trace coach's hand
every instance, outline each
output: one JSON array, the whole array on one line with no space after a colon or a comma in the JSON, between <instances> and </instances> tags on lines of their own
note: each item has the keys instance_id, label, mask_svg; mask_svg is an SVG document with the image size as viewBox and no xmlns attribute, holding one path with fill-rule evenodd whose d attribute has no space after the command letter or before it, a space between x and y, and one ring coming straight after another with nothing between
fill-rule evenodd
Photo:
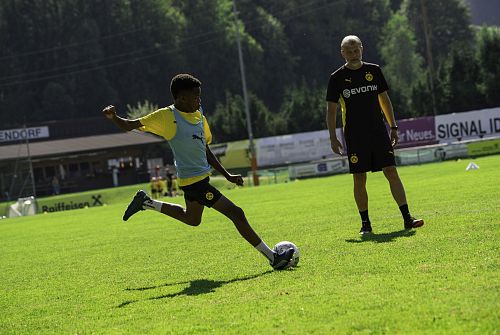
<instances>
[{"instance_id":1,"label":"coach's hand","mask_svg":"<svg viewBox=\"0 0 500 335\"><path fill-rule=\"evenodd\" d=\"M244 182L244 181L241 175L234 175L230 174L226 179L231 182L234 183L239 186L243 186Z\"/></svg>"},{"instance_id":2,"label":"coach's hand","mask_svg":"<svg viewBox=\"0 0 500 335\"><path fill-rule=\"evenodd\" d=\"M105 116L105 117L109 119L113 119L116 115L116 110L114 106L112 105L110 105L106 107L102 110L102 112Z\"/></svg>"},{"instance_id":3,"label":"coach's hand","mask_svg":"<svg viewBox=\"0 0 500 335\"><path fill-rule=\"evenodd\" d=\"M397 129L391 129L391 130L390 134L392 147L395 147L398 143L399 140L398 131Z\"/></svg>"},{"instance_id":4,"label":"coach's hand","mask_svg":"<svg viewBox=\"0 0 500 335\"><path fill-rule=\"evenodd\" d=\"M340 155L343 155L343 148L340 142L337 138L332 138L331 141L331 147L333 152Z\"/></svg>"}]
</instances>

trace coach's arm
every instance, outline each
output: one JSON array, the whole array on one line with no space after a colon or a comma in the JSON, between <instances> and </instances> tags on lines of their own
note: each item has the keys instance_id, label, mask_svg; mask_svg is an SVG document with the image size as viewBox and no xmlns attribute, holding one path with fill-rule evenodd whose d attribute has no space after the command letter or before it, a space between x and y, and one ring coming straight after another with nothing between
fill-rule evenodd
<instances>
[{"instance_id":1,"label":"coach's arm","mask_svg":"<svg viewBox=\"0 0 500 335\"><path fill-rule=\"evenodd\" d=\"M329 132L331 144L332 151L337 154L343 155L343 149L341 144L336 135L336 123L337 103L328 100L327 109L326 121Z\"/></svg>"},{"instance_id":2,"label":"coach's arm","mask_svg":"<svg viewBox=\"0 0 500 335\"><path fill-rule=\"evenodd\" d=\"M389 96L386 90L378 95L379 103L383 113L391 129L390 135L391 139L391 143L393 147L396 146L399 140L398 132L392 104Z\"/></svg>"},{"instance_id":3,"label":"coach's arm","mask_svg":"<svg viewBox=\"0 0 500 335\"><path fill-rule=\"evenodd\" d=\"M106 118L110 120L121 129L125 131L130 131L136 129L137 129L143 126L139 120L138 119L134 120L130 120L119 117L116 113L116 108L112 105L110 105L106 107L102 111Z\"/></svg>"}]
</instances>

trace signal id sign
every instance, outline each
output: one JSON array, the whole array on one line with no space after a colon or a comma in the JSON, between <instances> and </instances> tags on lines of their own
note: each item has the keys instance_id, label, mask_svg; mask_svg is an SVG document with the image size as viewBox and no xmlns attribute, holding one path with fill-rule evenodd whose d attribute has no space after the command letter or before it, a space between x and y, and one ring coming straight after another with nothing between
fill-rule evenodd
<instances>
[{"instance_id":1,"label":"signal id sign","mask_svg":"<svg viewBox=\"0 0 500 335\"><path fill-rule=\"evenodd\" d=\"M490 137L496 137L500 136L500 108L494 108L462 113L439 115L435 117L436 129L436 134L437 138L441 143L446 142L461 141L470 139L474 139Z\"/></svg>"}]
</instances>

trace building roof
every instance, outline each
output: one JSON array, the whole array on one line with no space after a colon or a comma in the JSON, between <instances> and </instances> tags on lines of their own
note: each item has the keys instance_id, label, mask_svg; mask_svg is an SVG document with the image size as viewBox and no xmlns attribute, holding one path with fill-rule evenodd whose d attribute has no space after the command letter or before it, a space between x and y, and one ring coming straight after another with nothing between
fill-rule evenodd
<instances>
[{"instance_id":1,"label":"building roof","mask_svg":"<svg viewBox=\"0 0 500 335\"><path fill-rule=\"evenodd\" d=\"M151 134L138 131L131 132L112 134L72 138L61 140L57 140L29 143L29 151L32 158L48 157L57 155L81 153L82 152L95 151L120 147L126 147L164 142L166 140ZM24 142L15 144L0 146L0 160L9 160L28 157L28 145Z\"/></svg>"}]
</instances>

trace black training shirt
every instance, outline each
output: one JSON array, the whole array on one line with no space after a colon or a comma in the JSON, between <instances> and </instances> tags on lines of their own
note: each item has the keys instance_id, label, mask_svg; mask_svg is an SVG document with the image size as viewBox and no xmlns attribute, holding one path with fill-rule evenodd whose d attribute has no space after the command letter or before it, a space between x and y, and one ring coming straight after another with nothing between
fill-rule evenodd
<instances>
[{"instance_id":1,"label":"black training shirt","mask_svg":"<svg viewBox=\"0 0 500 335\"><path fill-rule=\"evenodd\" d=\"M367 137L376 134L386 133L382 111L378 99L378 95L388 90L388 86L379 66L375 64L367 63L363 62L362 66L356 70L351 70L344 65L331 74L328 85L326 100L333 102L340 103L342 111L342 118L345 136Z\"/></svg>"}]
</instances>

